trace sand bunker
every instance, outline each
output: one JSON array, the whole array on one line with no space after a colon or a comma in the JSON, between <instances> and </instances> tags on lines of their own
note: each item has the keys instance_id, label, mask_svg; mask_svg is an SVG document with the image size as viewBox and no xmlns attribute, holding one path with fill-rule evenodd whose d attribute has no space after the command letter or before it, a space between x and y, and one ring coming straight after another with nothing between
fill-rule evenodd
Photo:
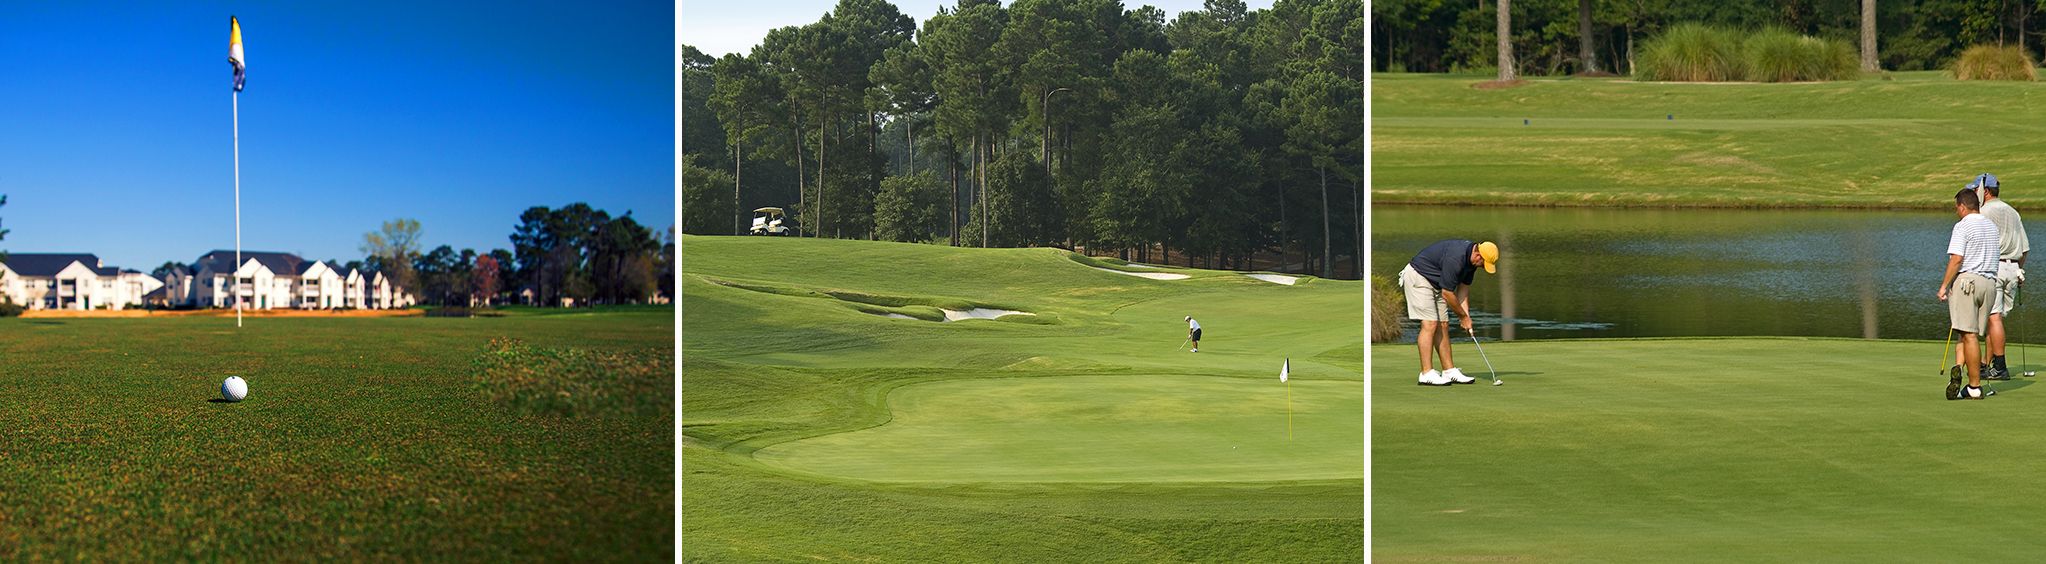
<instances>
[{"instance_id":1,"label":"sand bunker","mask_svg":"<svg viewBox=\"0 0 2046 564\"><path fill-rule=\"evenodd\" d=\"M902 314L889 312L887 313L876 314L884 317L896 319L906 319L915 320L918 318Z\"/></svg>"},{"instance_id":2,"label":"sand bunker","mask_svg":"<svg viewBox=\"0 0 2046 564\"><path fill-rule=\"evenodd\" d=\"M1129 272L1111 269L1096 267L1089 267L1098 270L1120 274L1141 277L1158 280L1179 280L1189 278L1189 276L1183 274L1161 273L1149 273Z\"/></svg>"},{"instance_id":3,"label":"sand bunker","mask_svg":"<svg viewBox=\"0 0 2046 564\"><path fill-rule=\"evenodd\" d=\"M1131 268L1150 269L1156 269L1162 267L1151 265L1142 264L1136 263L1127 263L1122 266Z\"/></svg>"},{"instance_id":4,"label":"sand bunker","mask_svg":"<svg viewBox=\"0 0 2046 564\"><path fill-rule=\"evenodd\" d=\"M1271 274L1245 274L1245 276L1268 282L1285 285L1294 285L1298 279L1297 277Z\"/></svg>"},{"instance_id":5,"label":"sand bunker","mask_svg":"<svg viewBox=\"0 0 2046 564\"><path fill-rule=\"evenodd\" d=\"M993 319L1009 315L1035 315L1031 313L1008 310L981 308L976 307L965 311L945 309L944 311L947 322L969 319Z\"/></svg>"}]
</instances>

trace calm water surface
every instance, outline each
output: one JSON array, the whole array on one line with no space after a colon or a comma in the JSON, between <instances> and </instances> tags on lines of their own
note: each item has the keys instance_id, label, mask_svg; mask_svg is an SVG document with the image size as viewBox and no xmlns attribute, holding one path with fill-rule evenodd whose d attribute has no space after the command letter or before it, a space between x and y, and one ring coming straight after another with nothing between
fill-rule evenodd
<instances>
[{"instance_id":1,"label":"calm water surface","mask_svg":"<svg viewBox=\"0 0 2046 564\"><path fill-rule=\"evenodd\" d=\"M1499 274L1478 273L1471 304L1479 336L1506 340L1599 337L1731 336L1813 336L1939 340L1946 337L1946 308L1935 296L1945 263L1945 247L1955 216L1943 211L1841 211L1578 209L1374 206L1372 212L1372 274L1394 276L1421 247L1446 237L1495 241L1503 248ZM2036 292L2029 289L2008 321L2012 341L2046 338L2030 319L2046 307L2027 304ZM1408 320L1403 341L1412 342L1419 325ZM2041 241L2038 230L2027 226L2033 241Z\"/></svg>"}]
</instances>

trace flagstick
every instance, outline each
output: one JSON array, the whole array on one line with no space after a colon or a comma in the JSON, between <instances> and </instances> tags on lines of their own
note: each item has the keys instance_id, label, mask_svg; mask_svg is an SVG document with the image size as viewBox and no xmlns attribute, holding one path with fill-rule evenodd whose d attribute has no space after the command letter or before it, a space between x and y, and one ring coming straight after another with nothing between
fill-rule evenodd
<instances>
[{"instance_id":1,"label":"flagstick","mask_svg":"<svg viewBox=\"0 0 2046 564\"><path fill-rule=\"evenodd\" d=\"M240 282L238 272L241 261L241 232L239 224L239 181L238 146L238 90L232 94L233 100L234 123L233 128L234 150L234 190L236 262L234 266L234 290L237 318L237 328L242 327L242 298L239 291Z\"/></svg>"},{"instance_id":2,"label":"flagstick","mask_svg":"<svg viewBox=\"0 0 2046 564\"><path fill-rule=\"evenodd\" d=\"M1287 424L1288 440L1291 440L1291 416L1292 414L1290 396L1290 384L1289 381L1286 385L1288 404L1288 415Z\"/></svg>"}]
</instances>

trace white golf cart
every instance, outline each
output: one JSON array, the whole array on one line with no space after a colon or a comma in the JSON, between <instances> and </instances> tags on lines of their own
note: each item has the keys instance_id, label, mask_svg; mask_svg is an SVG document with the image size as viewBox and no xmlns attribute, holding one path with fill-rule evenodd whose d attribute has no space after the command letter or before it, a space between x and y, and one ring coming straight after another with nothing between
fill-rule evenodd
<instances>
[{"instance_id":1,"label":"white golf cart","mask_svg":"<svg viewBox=\"0 0 2046 564\"><path fill-rule=\"evenodd\" d=\"M791 229L785 225L786 218L782 209L777 207L764 207L754 210L755 215L752 221L750 235L768 235L785 236L792 235Z\"/></svg>"}]
</instances>

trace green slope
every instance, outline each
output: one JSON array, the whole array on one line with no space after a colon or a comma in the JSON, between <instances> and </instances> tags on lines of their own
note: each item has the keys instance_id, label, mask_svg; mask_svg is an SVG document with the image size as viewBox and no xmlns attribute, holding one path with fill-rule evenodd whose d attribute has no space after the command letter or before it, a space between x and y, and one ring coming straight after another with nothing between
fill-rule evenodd
<instances>
[{"instance_id":1,"label":"green slope","mask_svg":"<svg viewBox=\"0 0 2046 564\"><path fill-rule=\"evenodd\" d=\"M2046 517L2046 498L2027 485L2031 470L2046 464L2046 431L2029 421L2044 400L2027 379L2000 384L2002 394L1980 402L1944 401L1938 342L1758 338L1736 339L1528 341L1486 345L1505 386L1416 387L1414 346L1372 346L1372 551L1382 561L2023 561L2046 549L2031 525ZM1483 365L1469 350L1458 350L1463 368L1485 379Z\"/></svg>"},{"instance_id":2,"label":"green slope","mask_svg":"<svg viewBox=\"0 0 2046 564\"><path fill-rule=\"evenodd\" d=\"M983 250L854 241L685 236L683 240L684 556L709 561L803 560L815 557L890 560L1354 560L1362 556L1362 287L1356 282L1304 278L1297 286L1275 285L1228 272L1164 269L1190 278L1165 282L1097 270L1122 266L1050 249ZM946 323L879 316L891 312L936 320L940 308L1017 309L1034 315ZM1201 319L1206 335L1200 354L1176 349L1184 337L1184 314ZM1293 440L1286 439L1286 385L1276 381L1280 361L1292 358Z\"/></svg>"},{"instance_id":3,"label":"green slope","mask_svg":"<svg viewBox=\"0 0 2046 564\"><path fill-rule=\"evenodd\" d=\"M2024 187L2046 184L2046 163L2033 157L2046 148L2046 83L1956 82L1936 73L1898 73L1896 80L1777 84L1640 83L1629 80L1537 80L1505 90L1476 90L1469 85L1485 79L1471 76L1379 74L1372 78L1373 199L1379 203L1470 203L1475 204L1814 207L1937 207L1978 172L1995 172L2013 188L2006 194L2019 206L2031 200Z\"/></svg>"}]
</instances>

